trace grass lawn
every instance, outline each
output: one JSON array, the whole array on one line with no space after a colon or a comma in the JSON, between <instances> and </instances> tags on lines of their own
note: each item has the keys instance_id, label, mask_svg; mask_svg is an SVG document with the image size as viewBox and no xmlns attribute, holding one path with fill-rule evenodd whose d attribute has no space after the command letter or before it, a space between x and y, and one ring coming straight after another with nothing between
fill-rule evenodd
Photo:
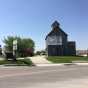
<instances>
[{"instance_id":1,"label":"grass lawn","mask_svg":"<svg viewBox=\"0 0 88 88\"><path fill-rule=\"evenodd\" d=\"M81 57L77 56L49 56L47 59L52 62L55 63L72 63L72 61L88 61L88 57L83 57L79 56Z\"/></svg>"},{"instance_id":2,"label":"grass lawn","mask_svg":"<svg viewBox=\"0 0 88 88\"><path fill-rule=\"evenodd\" d=\"M32 61L29 60L31 59L23 58L25 59L16 60L18 61L14 62L6 60L0 60L0 65L4 65L9 66L9 65L18 66L32 66L33 65Z\"/></svg>"}]
</instances>

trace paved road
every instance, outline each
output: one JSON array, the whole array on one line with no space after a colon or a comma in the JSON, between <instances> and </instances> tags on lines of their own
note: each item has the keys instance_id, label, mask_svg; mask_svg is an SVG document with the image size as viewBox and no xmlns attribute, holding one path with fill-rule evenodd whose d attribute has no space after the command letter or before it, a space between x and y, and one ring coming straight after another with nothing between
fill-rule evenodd
<instances>
[{"instance_id":1,"label":"paved road","mask_svg":"<svg viewBox=\"0 0 88 88\"><path fill-rule=\"evenodd\" d=\"M0 67L0 88L50 88L48 87L55 88L88 88L88 66L53 66L51 67L8 67L10 68L6 67Z\"/></svg>"}]
</instances>

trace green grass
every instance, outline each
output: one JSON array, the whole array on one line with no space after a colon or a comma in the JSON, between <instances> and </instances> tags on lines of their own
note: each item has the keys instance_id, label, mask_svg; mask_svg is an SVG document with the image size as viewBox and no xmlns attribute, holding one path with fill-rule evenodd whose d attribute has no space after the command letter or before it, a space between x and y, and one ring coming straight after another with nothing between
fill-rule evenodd
<instances>
[{"instance_id":1,"label":"green grass","mask_svg":"<svg viewBox=\"0 0 88 88\"><path fill-rule=\"evenodd\" d=\"M15 62L14 62L6 60L0 60L0 65L7 65L10 66L8 65L21 66L32 66L33 64L31 60L26 58L18 60Z\"/></svg>"},{"instance_id":2,"label":"green grass","mask_svg":"<svg viewBox=\"0 0 88 88\"><path fill-rule=\"evenodd\" d=\"M83 57L79 56L81 57L77 56L49 56L47 59L52 62L55 63L72 63L72 61L88 61L88 57Z\"/></svg>"}]
</instances>

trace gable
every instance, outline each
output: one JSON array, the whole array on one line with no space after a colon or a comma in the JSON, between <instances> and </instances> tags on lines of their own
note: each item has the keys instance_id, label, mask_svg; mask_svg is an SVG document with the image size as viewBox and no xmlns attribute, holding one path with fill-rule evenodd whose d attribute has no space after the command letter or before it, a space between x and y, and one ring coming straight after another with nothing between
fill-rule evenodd
<instances>
[{"instance_id":1,"label":"gable","mask_svg":"<svg viewBox=\"0 0 88 88\"><path fill-rule=\"evenodd\" d=\"M61 36L65 35L63 36L67 36L67 35L62 29L58 27L58 28L53 29L46 37L45 40L46 40L48 36L54 36L54 35L58 36L62 35Z\"/></svg>"}]
</instances>

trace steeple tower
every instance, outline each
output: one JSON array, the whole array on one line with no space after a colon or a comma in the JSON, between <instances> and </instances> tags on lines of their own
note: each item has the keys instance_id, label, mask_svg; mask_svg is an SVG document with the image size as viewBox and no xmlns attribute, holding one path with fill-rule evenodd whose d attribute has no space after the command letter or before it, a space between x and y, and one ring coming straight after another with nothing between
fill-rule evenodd
<instances>
[{"instance_id":1,"label":"steeple tower","mask_svg":"<svg viewBox=\"0 0 88 88\"><path fill-rule=\"evenodd\" d=\"M56 21L51 25L52 29L54 29L58 27L59 27L60 24Z\"/></svg>"}]
</instances>

